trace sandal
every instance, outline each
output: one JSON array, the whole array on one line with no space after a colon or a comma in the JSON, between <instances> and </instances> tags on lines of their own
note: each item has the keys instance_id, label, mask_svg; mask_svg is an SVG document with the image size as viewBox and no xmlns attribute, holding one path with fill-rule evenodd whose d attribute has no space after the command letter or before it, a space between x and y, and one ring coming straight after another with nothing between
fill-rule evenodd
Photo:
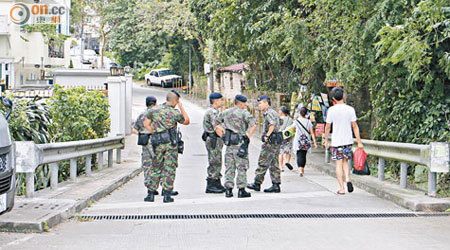
<instances>
[{"instance_id":1,"label":"sandal","mask_svg":"<svg viewBox=\"0 0 450 250\"><path fill-rule=\"evenodd\" d=\"M344 193L339 192L339 189L336 193L339 195L345 195L345 191Z\"/></svg>"},{"instance_id":2,"label":"sandal","mask_svg":"<svg viewBox=\"0 0 450 250\"><path fill-rule=\"evenodd\" d=\"M353 186L351 182L347 182L347 188L349 193L353 192L354 190Z\"/></svg>"}]
</instances>

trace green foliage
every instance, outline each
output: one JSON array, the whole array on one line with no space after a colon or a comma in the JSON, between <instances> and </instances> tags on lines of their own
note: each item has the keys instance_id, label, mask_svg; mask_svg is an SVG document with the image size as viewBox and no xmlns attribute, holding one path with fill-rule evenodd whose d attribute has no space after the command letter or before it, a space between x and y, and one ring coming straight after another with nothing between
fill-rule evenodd
<instances>
[{"instance_id":1,"label":"green foliage","mask_svg":"<svg viewBox=\"0 0 450 250\"><path fill-rule=\"evenodd\" d=\"M9 96L13 102L13 111L8 121L13 141L32 141L39 143L59 142L90 139L101 138L106 136L109 131L110 123L108 109L108 102L104 95L99 91L88 91L84 88L77 88L66 90L57 85L54 90L54 96L48 101L36 99L22 99L13 96ZM49 186L50 172L48 165L44 165L37 168L35 174L35 186L36 190L42 189ZM17 194L21 195L25 193L25 174L16 174ZM67 162L60 163L59 180L66 180L70 175L70 168ZM79 160L78 174L84 172L84 160ZM6 108L0 103L0 110L6 113Z\"/></svg>"},{"instance_id":2,"label":"green foliage","mask_svg":"<svg viewBox=\"0 0 450 250\"><path fill-rule=\"evenodd\" d=\"M54 89L54 94L50 99L51 106L50 111L52 115L52 123L50 127L52 135L52 141L59 142L103 138L109 131L110 119L108 109L109 105L105 96L99 91L89 91L83 87L73 88L65 90L57 84Z\"/></svg>"},{"instance_id":3,"label":"green foliage","mask_svg":"<svg viewBox=\"0 0 450 250\"><path fill-rule=\"evenodd\" d=\"M51 116L48 106L44 101L36 98L32 99L26 99L14 98L14 96L8 96L13 102L13 109L8 121L9 127L11 132L11 136L14 141L33 141L36 143L46 143L50 141L49 126L50 126ZM6 113L6 109L0 102L0 110L4 113Z\"/></svg>"}]
</instances>

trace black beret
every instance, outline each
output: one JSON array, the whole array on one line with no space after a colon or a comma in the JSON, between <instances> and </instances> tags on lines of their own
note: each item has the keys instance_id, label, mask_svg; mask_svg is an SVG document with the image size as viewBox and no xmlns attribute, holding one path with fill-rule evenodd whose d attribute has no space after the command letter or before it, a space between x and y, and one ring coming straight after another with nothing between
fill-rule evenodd
<instances>
[{"instance_id":1,"label":"black beret","mask_svg":"<svg viewBox=\"0 0 450 250\"><path fill-rule=\"evenodd\" d=\"M146 99L146 104L149 105L151 103L156 103L157 101L157 99L153 96L147 96Z\"/></svg>"},{"instance_id":2,"label":"black beret","mask_svg":"<svg viewBox=\"0 0 450 250\"><path fill-rule=\"evenodd\" d=\"M265 95L258 97L257 101L259 101L257 102L261 101L265 99L270 103L270 97L266 95Z\"/></svg>"},{"instance_id":3,"label":"black beret","mask_svg":"<svg viewBox=\"0 0 450 250\"><path fill-rule=\"evenodd\" d=\"M237 95L236 94L235 99L241 102L245 102L243 103L247 102L247 100L246 96L242 95Z\"/></svg>"},{"instance_id":4,"label":"black beret","mask_svg":"<svg viewBox=\"0 0 450 250\"><path fill-rule=\"evenodd\" d=\"M211 93L209 96L210 101L211 100L215 99L219 99L223 97L222 94L221 94L217 92L213 92L215 93Z\"/></svg>"}]
</instances>

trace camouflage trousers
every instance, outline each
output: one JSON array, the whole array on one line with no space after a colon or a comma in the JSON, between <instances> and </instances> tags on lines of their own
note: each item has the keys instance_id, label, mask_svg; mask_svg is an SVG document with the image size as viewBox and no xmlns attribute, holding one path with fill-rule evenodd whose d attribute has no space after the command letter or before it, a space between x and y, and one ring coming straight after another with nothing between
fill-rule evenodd
<instances>
[{"instance_id":1,"label":"camouflage trousers","mask_svg":"<svg viewBox=\"0 0 450 250\"><path fill-rule=\"evenodd\" d=\"M227 146L226 150L225 159L225 188L234 188L234 180L237 172L236 184L238 188L245 188L247 185L247 169L249 168L249 164L248 155L244 158L240 158L237 154L239 150L240 145L230 145L232 146Z\"/></svg>"},{"instance_id":2,"label":"camouflage trousers","mask_svg":"<svg viewBox=\"0 0 450 250\"><path fill-rule=\"evenodd\" d=\"M208 137L205 143L208 154L208 161L209 165L207 169L207 174L208 178L213 179L220 179L222 176L221 172L222 166L222 155L223 143L222 139L218 138L217 141L216 146L213 150L211 143L211 137Z\"/></svg>"},{"instance_id":3,"label":"camouflage trousers","mask_svg":"<svg viewBox=\"0 0 450 250\"><path fill-rule=\"evenodd\" d=\"M153 157L153 150L150 145L146 145L148 146L142 146L141 160L141 164L143 169L144 175L144 185L148 188L150 188L150 173L152 165Z\"/></svg>"},{"instance_id":4,"label":"camouflage trousers","mask_svg":"<svg viewBox=\"0 0 450 250\"><path fill-rule=\"evenodd\" d=\"M155 158L149 172L149 190L153 191L157 190L161 181L163 190L171 192L173 189L176 172L176 168L178 167L178 156L177 145L173 146L170 142L166 144L162 144L155 147Z\"/></svg>"},{"instance_id":5,"label":"camouflage trousers","mask_svg":"<svg viewBox=\"0 0 450 250\"><path fill-rule=\"evenodd\" d=\"M281 180L280 175L281 175L278 161L278 156L280 152L280 145L271 144L263 143L261 149L261 151L258 162L258 167L255 172L255 183L262 184L264 180L265 175L268 169L271 177L272 183L276 184L280 184Z\"/></svg>"}]
</instances>

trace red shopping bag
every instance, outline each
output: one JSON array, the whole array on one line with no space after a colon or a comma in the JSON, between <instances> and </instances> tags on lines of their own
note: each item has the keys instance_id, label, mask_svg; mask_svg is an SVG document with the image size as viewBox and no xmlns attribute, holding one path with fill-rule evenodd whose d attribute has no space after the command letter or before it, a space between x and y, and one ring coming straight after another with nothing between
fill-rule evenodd
<instances>
[{"instance_id":1,"label":"red shopping bag","mask_svg":"<svg viewBox=\"0 0 450 250\"><path fill-rule=\"evenodd\" d=\"M367 153L363 150L365 149L356 149L354 153L354 166L355 170L360 171L361 171L364 169L366 158L367 160Z\"/></svg>"}]
</instances>

